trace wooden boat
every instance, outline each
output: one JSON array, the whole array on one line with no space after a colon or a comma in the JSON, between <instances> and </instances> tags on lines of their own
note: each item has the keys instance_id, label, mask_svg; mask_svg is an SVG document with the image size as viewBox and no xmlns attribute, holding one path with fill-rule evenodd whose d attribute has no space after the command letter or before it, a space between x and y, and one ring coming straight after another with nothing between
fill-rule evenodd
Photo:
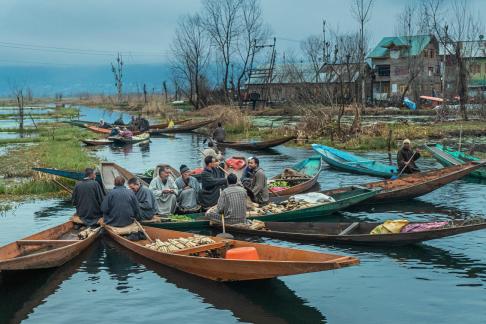
<instances>
[{"instance_id":1,"label":"wooden boat","mask_svg":"<svg viewBox=\"0 0 486 324\"><path fill-rule=\"evenodd\" d=\"M438 144L427 144L429 145L424 145L427 151L429 151L438 161L440 163L444 166L460 165L472 161L479 161L480 159L478 158L460 151L455 151L442 145ZM479 178L486 179L486 166L471 173L470 176Z\"/></svg>"},{"instance_id":2,"label":"wooden boat","mask_svg":"<svg viewBox=\"0 0 486 324\"><path fill-rule=\"evenodd\" d=\"M49 174L67 178L74 180L80 181L80 180L84 179L85 175L84 172L58 169L50 168L32 168L33 171L41 172ZM101 178L98 179L101 180Z\"/></svg>"},{"instance_id":3,"label":"wooden boat","mask_svg":"<svg viewBox=\"0 0 486 324\"><path fill-rule=\"evenodd\" d=\"M145 246L150 241L146 240L134 242L116 234L112 230L107 229L108 235L119 244L132 251L158 263L201 277L217 281L236 281L266 279L282 276L336 269L357 264L359 260L352 257L308 251L234 240L226 240L216 237L210 237L215 243L180 250L173 253L166 253L153 250ZM146 232L151 239L165 241L170 239L191 237L195 234L145 227ZM230 248L239 248L242 247L254 247L257 251L260 260L246 260L226 259L225 255ZM209 252L216 257L202 256Z\"/></svg>"},{"instance_id":4,"label":"wooden boat","mask_svg":"<svg viewBox=\"0 0 486 324\"><path fill-rule=\"evenodd\" d=\"M222 142L218 142L216 146L223 147L227 147L237 149L258 150L262 150L271 148L285 143L296 138L296 136L287 136L285 137L279 138L271 140L263 141L240 141L232 142L228 141Z\"/></svg>"},{"instance_id":5,"label":"wooden boat","mask_svg":"<svg viewBox=\"0 0 486 324\"><path fill-rule=\"evenodd\" d=\"M177 126L171 128L157 129L153 129L149 130L150 134L153 135L167 134L174 133L179 133L190 132L196 129L203 127L212 123L216 121L217 120L204 120L206 121L202 121L193 123L184 123L183 125Z\"/></svg>"},{"instance_id":6,"label":"wooden boat","mask_svg":"<svg viewBox=\"0 0 486 324\"><path fill-rule=\"evenodd\" d=\"M276 181L285 181L289 183L290 187L277 191L273 191L271 187L269 191L271 197L286 196L294 195L300 193L304 192L310 189L315 185L317 181L321 171L322 161L320 157L311 157L294 165L291 169L296 171L298 175L299 173L305 175L305 177L297 178L285 178L287 172L285 171L278 175L271 178L269 182Z\"/></svg>"},{"instance_id":7,"label":"wooden boat","mask_svg":"<svg viewBox=\"0 0 486 324\"><path fill-rule=\"evenodd\" d=\"M125 145L126 144L133 144L151 140L150 139L150 134L147 132L137 135L133 136L130 138L119 136L112 136L108 137L108 140L110 140L117 144Z\"/></svg>"},{"instance_id":8,"label":"wooden boat","mask_svg":"<svg viewBox=\"0 0 486 324\"><path fill-rule=\"evenodd\" d=\"M398 175L398 170L396 166L388 165L375 161L359 157L350 153L335 149L335 148L317 144L312 144L312 148L321 155L322 159L332 167L339 170L353 173L362 174L380 177L389 178Z\"/></svg>"},{"instance_id":9,"label":"wooden boat","mask_svg":"<svg viewBox=\"0 0 486 324\"><path fill-rule=\"evenodd\" d=\"M167 123L156 124L150 125L149 128L152 129L163 129L168 127L169 123L170 122L165 122ZM181 119L183 120L178 120L174 121L174 125L179 125L187 122L191 120L192 119Z\"/></svg>"},{"instance_id":10,"label":"wooden boat","mask_svg":"<svg viewBox=\"0 0 486 324\"><path fill-rule=\"evenodd\" d=\"M337 243L363 245L384 246L399 246L418 243L426 241L466 233L486 228L486 220L469 224L463 220L452 221L450 226L443 228L417 232L389 234L370 234L371 230L383 223L375 222L335 223L295 222L291 223L273 222L265 222L265 229L255 230L243 227L237 226L226 225L226 231L236 233L240 233L296 241L316 241L330 243ZM412 222L409 224L422 224L426 222Z\"/></svg>"},{"instance_id":11,"label":"wooden boat","mask_svg":"<svg viewBox=\"0 0 486 324\"><path fill-rule=\"evenodd\" d=\"M95 241L100 232L99 228L94 234L83 240L78 239L77 234L79 231L74 229L74 223L70 221L65 223L51 228L9 244L0 248L0 271L28 270L35 269L42 269L60 266L73 258Z\"/></svg>"},{"instance_id":12,"label":"wooden boat","mask_svg":"<svg viewBox=\"0 0 486 324\"><path fill-rule=\"evenodd\" d=\"M118 176L122 176L125 180L125 185L129 179L135 176L129 171L115 163L111 162L101 162L100 167L100 174L104 190L108 191L114 188L114 179ZM148 184L141 179L142 185L148 186Z\"/></svg>"},{"instance_id":13,"label":"wooden boat","mask_svg":"<svg viewBox=\"0 0 486 324\"><path fill-rule=\"evenodd\" d=\"M335 202L330 202L325 204L321 204L305 208L278 213L259 216L250 216L249 219L254 219L264 221L278 221L282 222L295 221L300 221L327 216L371 198L378 193L382 189L378 188L372 189L355 187L348 191L336 193L332 196L335 200ZM204 213L197 214L184 215L191 218L194 221L172 222L160 222L162 223L151 222L143 223L146 225L160 228L186 230L206 228L209 226L209 222L206 218Z\"/></svg>"},{"instance_id":14,"label":"wooden boat","mask_svg":"<svg viewBox=\"0 0 486 324\"><path fill-rule=\"evenodd\" d=\"M482 164L478 162L471 162L459 165L436 170L406 175L394 180L386 180L362 184L361 187L365 187L370 189L375 188L383 189L376 195L371 197L365 203L378 203L390 201L396 202L397 201L411 199L431 192L449 183L464 177L486 164L486 160ZM331 195L352 190L353 186L321 191L327 195ZM278 200L288 199L288 196L280 196Z\"/></svg>"},{"instance_id":15,"label":"wooden boat","mask_svg":"<svg viewBox=\"0 0 486 324\"><path fill-rule=\"evenodd\" d=\"M89 146L96 146L109 145L114 143L114 141L109 139L85 139L87 140L82 140L82 142Z\"/></svg>"},{"instance_id":16,"label":"wooden boat","mask_svg":"<svg viewBox=\"0 0 486 324\"><path fill-rule=\"evenodd\" d=\"M110 135L111 132L111 128L101 128L97 126L93 125L86 124L86 127L87 129L99 134ZM133 135L138 135L142 133L139 131L132 131ZM123 127L125 127L124 125Z\"/></svg>"}]
</instances>

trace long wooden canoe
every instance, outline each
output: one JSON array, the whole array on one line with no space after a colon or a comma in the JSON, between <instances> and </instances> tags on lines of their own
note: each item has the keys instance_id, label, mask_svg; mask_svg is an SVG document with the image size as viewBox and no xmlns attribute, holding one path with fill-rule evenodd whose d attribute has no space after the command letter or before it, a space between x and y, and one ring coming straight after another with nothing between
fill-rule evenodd
<instances>
[{"instance_id":1,"label":"long wooden canoe","mask_svg":"<svg viewBox=\"0 0 486 324\"><path fill-rule=\"evenodd\" d=\"M468 162L475 161L479 161L480 159L471 155L459 151L455 151L439 144L427 144L429 145L424 145L427 151L429 151L438 161L440 163L444 166L460 165ZM470 176L479 178L486 179L486 166L471 173Z\"/></svg>"},{"instance_id":2,"label":"long wooden canoe","mask_svg":"<svg viewBox=\"0 0 486 324\"><path fill-rule=\"evenodd\" d=\"M322 161L320 157L311 157L294 165L291 169L305 175L306 177L298 179L288 179L284 178L285 171L278 175L271 178L270 181L284 181L288 182L291 186L283 190L277 191L274 192L271 188L269 192L271 197L286 196L293 195L307 191L313 187L316 183L320 174L322 165Z\"/></svg>"},{"instance_id":3,"label":"long wooden canoe","mask_svg":"<svg viewBox=\"0 0 486 324\"><path fill-rule=\"evenodd\" d=\"M236 149L259 150L263 150L271 148L285 143L296 138L296 136L287 136L285 137L279 138L271 140L263 141L237 141L233 142L229 141L219 142L218 141L217 146L222 147L227 147Z\"/></svg>"},{"instance_id":4,"label":"long wooden canoe","mask_svg":"<svg viewBox=\"0 0 486 324\"><path fill-rule=\"evenodd\" d=\"M150 129L163 129L168 127L169 123L170 122L165 122L167 123L154 124L149 126ZM192 119L181 119L183 120L178 120L174 121L174 125L179 125L190 121Z\"/></svg>"},{"instance_id":5,"label":"long wooden canoe","mask_svg":"<svg viewBox=\"0 0 486 324\"><path fill-rule=\"evenodd\" d=\"M265 229L255 230L239 226L226 225L226 231L235 233L239 233L297 241L314 241L318 242L381 246L399 246L418 243L430 240L461 234L486 228L486 220L469 224L463 220L451 221L449 226L442 228L417 232L389 234L370 234L371 230L382 223L375 222L343 223L288 222L284 223L278 222L265 222ZM422 224L426 222L412 222L409 224Z\"/></svg>"},{"instance_id":6,"label":"long wooden canoe","mask_svg":"<svg viewBox=\"0 0 486 324\"><path fill-rule=\"evenodd\" d=\"M128 180L135 176L131 172L117 164L112 162L101 162L100 167L100 173L102 181L103 187L105 191L109 191L113 189L115 185L114 184L114 179L118 176L122 176L125 180L125 185ZM142 185L148 186L148 184L141 179Z\"/></svg>"},{"instance_id":7,"label":"long wooden canoe","mask_svg":"<svg viewBox=\"0 0 486 324\"><path fill-rule=\"evenodd\" d=\"M282 276L337 269L359 263L358 259L352 257L308 251L234 240L226 240L216 237L211 237L216 243L185 249L172 253L166 253L153 250L145 246L150 241L146 240L134 242L116 234L112 230L107 229L109 236L122 246L136 253L161 264L201 277L217 281L237 281L267 279ZM230 248L238 248L241 247L253 247L257 250L260 260L243 260L225 259L226 251ZM169 239L190 237L194 234L146 227L144 228L151 239L165 241ZM212 257L202 256L209 251L214 255L218 255L221 257Z\"/></svg>"},{"instance_id":8,"label":"long wooden canoe","mask_svg":"<svg viewBox=\"0 0 486 324\"><path fill-rule=\"evenodd\" d=\"M87 140L82 140L82 142L89 146L95 146L110 145L114 143L114 141L109 139L85 139Z\"/></svg>"},{"instance_id":9,"label":"long wooden canoe","mask_svg":"<svg viewBox=\"0 0 486 324\"><path fill-rule=\"evenodd\" d=\"M6 271L25 270L50 268L60 266L73 258L95 241L100 232L99 228L94 234L83 240L77 238L78 231L74 229L74 223L70 221L67 222L9 244L0 248L0 271Z\"/></svg>"},{"instance_id":10,"label":"long wooden canoe","mask_svg":"<svg viewBox=\"0 0 486 324\"><path fill-rule=\"evenodd\" d=\"M311 207L277 213L258 216L252 216L248 219L255 219L263 221L276 221L283 222L302 221L310 219L324 217L369 199L373 196L380 192L380 188L369 189L367 188L353 187L350 191L336 193L331 196L336 200L325 204L315 205ZM143 224L154 227L170 229L187 230L206 228L209 226L209 220L207 220L204 213L184 215L193 219L193 221L171 222L160 222L162 223L149 222Z\"/></svg>"},{"instance_id":11,"label":"long wooden canoe","mask_svg":"<svg viewBox=\"0 0 486 324\"><path fill-rule=\"evenodd\" d=\"M183 125L177 126L171 128L157 129L150 129L149 131L151 135L169 134L174 133L178 133L191 132L196 129L200 128L215 122L217 120L206 120L204 121L197 122L191 123L184 123Z\"/></svg>"},{"instance_id":12,"label":"long wooden canoe","mask_svg":"<svg viewBox=\"0 0 486 324\"><path fill-rule=\"evenodd\" d=\"M362 174L380 177L389 178L398 175L398 170L396 166L387 165L379 162L359 157L353 154L330 147L317 144L312 144L312 148L321 155L322 159L333 168L339 170L353 173Z\"/></svg>"},{"instance_id":13,"label":"long wooden canoe","mask_svg":"<svg viewBox=\"0 0 486 324\"><path fill-rule=\"evenodd\" d=\"M378 203L391 201L393 202L410 199L424 195L433 191L447 184L462 178L481 167L486 165L486 161L482 162L471 162L459 165L436 170L406 175L394 180L386 180L362 184L361 187L365 187L370 189L375 188L383 189L376 195L371 197L365 203ZM333 195L339 193L346 192L353 189L353 186L345 187L321 191L327 195ZM274 200L280 201L288 198L288 196L281 196Z\"/></svg>"},{"instance_id":14,"label":"long wooden canoe","mask_svg":"<svg viewBox=\"0 0 486 324\"><path fill-rule=\"evenodd\" d=\"M127 144L133 144L148 141L150 140L150 134L147 132L137 135L133 136L130 138L119 136L111 136L107 139L112 141L116 144L126 145Z\"/></svg>"}]
</instances>

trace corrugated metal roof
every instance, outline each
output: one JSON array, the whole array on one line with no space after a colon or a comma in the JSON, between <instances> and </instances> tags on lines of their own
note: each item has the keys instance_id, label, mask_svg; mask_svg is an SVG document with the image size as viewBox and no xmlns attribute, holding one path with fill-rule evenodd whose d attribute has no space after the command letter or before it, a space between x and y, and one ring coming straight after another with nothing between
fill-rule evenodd
<instances>
[{"instance_id":1,"label":"corrugated metal roof","mask_svg":"<svg viewBox=\"0 0 486 324\"><path fill-rule=\"evenodd\" d=\"M386 58L390 56L390 47L395 47L402 48L400 53L401 57L410 55L415 56L421 53L426 46L432 41L432 36L428 35L416 35L412 36L385 37L384 37L367 57L370 58Z\"/></svg>"}]
</instances>

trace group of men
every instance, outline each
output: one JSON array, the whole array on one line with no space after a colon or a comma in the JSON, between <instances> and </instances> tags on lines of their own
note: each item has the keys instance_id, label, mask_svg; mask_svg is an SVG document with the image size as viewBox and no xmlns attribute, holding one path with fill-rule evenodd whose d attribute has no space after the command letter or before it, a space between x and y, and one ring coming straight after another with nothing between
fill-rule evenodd
<instances>
[{"instance_id":1,"label":"group of men","mask_svg":"<svg viewBox=\"0 0 486 324\"><path fill-rule=\"evenodd\" d=\"M111 129L110 136L119 136L127 138L133 137L133 132L145 132L150 129L150 125L148 120L143 117L139 115L138 117L132 116L130 123L126 126L121 116L113 124L106 123L102 118L98 125L101 128Z\"/></svg>"}]
</instances>

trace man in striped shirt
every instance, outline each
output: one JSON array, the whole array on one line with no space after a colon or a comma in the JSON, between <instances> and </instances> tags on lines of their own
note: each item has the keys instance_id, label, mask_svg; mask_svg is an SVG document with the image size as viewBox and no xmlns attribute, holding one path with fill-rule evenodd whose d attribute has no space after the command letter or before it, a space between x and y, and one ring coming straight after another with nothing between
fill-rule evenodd
<instances>
[{"instance_id":1,"label":"man in striped shirt","mask_svg":"<svg viewBox=\"0 0 486 324\"><path fill-rule=\"evenodd\" d=\"M234 174L229 174L227 178L228 187L221 192L217 205L207 211L207 215L212 221L221 222L221 214L223 214L226 224L242 224L246 223L246 201L247 195L245 189L237 184L237 176Z\"/></svg>"}]
</instances>

